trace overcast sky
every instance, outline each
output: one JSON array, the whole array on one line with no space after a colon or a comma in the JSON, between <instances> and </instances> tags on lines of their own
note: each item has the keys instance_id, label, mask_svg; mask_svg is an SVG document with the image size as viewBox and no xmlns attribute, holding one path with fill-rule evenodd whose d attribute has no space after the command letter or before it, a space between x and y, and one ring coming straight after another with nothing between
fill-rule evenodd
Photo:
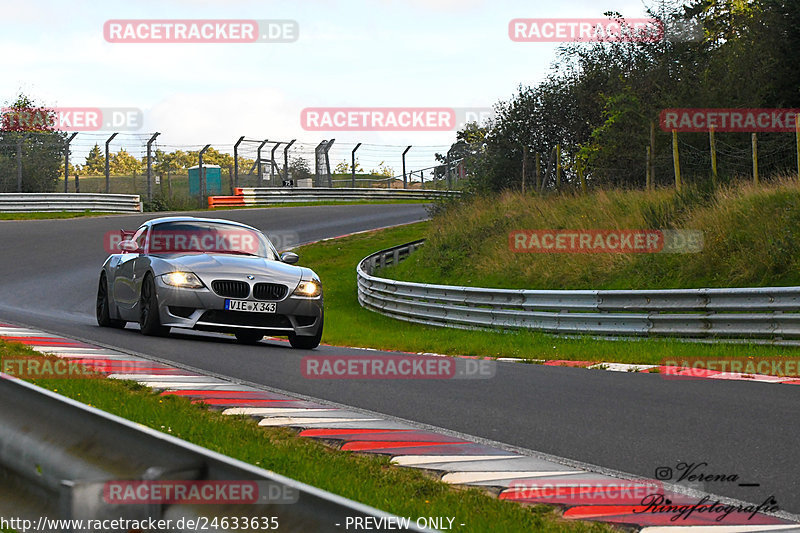
<instances>
[{"instance_id":1,"label":"overcast sky","mask_svg":"<svg viewBox=\"0 0 800 533\"><path fill-rule=\"evenodd\" d=\"M244 1L143 0L90 2L29 0L24 2L3 0L0 30L0 101L9 102L21 91L47 106L134 107L143 110L144 123L140 135L159 130L161 147L191 149L207 143L228 150L240 135L261 139L297 139L310 145L334 136L342 149L352 142L393 145L446 146L454 140L455 132L309 132L301 128L300 111L307 107L415 107L486 107L512 96L519 84L532 85L543 79L555 57L556 43L515 43L508 37L508 22L515 18L600 18L606 10L618 11L628 18L644 16L644 0L579 0L570 2L493 0ZM292 19L299 24L299 39L293 43L193 44L149 44L111 43L104 40L103 24L110 19ZM108 134L80 134L75 148L79 151L105 138ZM138 143L138 138L127 136L120 141Z\"/></svg>"}]
</instances>

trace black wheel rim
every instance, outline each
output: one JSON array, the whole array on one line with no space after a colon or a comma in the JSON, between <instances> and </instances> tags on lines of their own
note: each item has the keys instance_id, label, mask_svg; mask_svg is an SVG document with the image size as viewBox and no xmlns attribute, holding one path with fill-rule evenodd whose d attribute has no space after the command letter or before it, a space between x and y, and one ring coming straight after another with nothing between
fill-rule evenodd
<instances>
[{"instance_id":1,"label":"black wheel rim","mask_svg":"<svg viewBox=\"0 0 800 533\"><path fill-rule=\"evenodd\" d=\"M144 282L142 289L142 298L141 321L142 325L147 325L149 320L150 314L150 308L152 297L152 292L150 283L149 279Z\"/></svg>"},{"instance_id":2,"label":"black wheel rim","mask_svg":"<svg viewBox=\"0 0 800 533\"><path fill-rule=\"evenodd\" d=\"M99 316L105 316L105 312L107 303L107 290L105 284L105 280L101 279L99 283L96 307Z\"/></svg>"}]
</instances>

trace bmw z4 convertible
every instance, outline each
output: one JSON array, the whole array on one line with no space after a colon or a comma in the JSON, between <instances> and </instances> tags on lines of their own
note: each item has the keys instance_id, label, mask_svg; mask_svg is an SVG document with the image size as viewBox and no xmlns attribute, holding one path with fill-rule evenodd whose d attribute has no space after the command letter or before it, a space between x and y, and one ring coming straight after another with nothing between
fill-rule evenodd
<instances>
[{"instance_id":1,"label":"bmw z4 convertible","mask_svg":"<svg viewBox=\"0 0 800 533\"><path fill-rule=\"evenodd\" d=\"M252 227L232 221L189 217L171 217L149 220L132 233L122 231L122 240L115 248L121 252L110 255L103 265L98 284L96 311L99 326L122 328L129 322L137 322L144 335L166 335L172 327L234 334L240 343L257 343L264 335L287 336L293 348L312 349L319 345L324 322L322 284L318 276L310 269L294 265L300 258L293 252L279 253L263 233Z\"/></svg>"}]
</instances>

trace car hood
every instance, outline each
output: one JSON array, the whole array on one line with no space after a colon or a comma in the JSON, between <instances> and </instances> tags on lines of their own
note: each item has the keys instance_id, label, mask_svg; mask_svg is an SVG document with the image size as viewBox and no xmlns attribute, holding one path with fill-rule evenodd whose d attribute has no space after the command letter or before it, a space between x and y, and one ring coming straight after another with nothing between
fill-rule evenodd
<instances>
[{"instance_id":1,"label":"car hood","mask_svg":"<svg viewBox=\"0 0 800 533\"><path fill-rule=\"evenodd\" d=\"M160 258L170 264L175 271L182 270L194 272L205 284L217 279L239 279L246 280L248 275L254 276L253 283L261 281L265 282L282 283L293 289L299 282L303 273L303 268L280 262L257 257L223 254L175 254L162 256Z\"/></svg>"}]
</instances>

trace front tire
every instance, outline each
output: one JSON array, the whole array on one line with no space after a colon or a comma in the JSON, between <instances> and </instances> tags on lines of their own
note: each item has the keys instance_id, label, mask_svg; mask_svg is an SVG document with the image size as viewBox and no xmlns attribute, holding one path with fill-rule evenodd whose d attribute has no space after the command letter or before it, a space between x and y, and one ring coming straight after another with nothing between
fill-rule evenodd
<instances>
[{"instance_id":1,"label":"front tire","mask_svg":"<svg viewBox=\"0 0 800 533\"><path fill-rule=\"evenodd\" d=\"M319 346L323 331L324 319L324 315L320 315L320 325L315 335L311 336L301 336L294 334L289 334L288 339L292 347L296 349L303 349L310 350Z\"/></svg>"},{"instance_id":2,"label":"front tire","mask_svg":"<svg viewBox=\"0 0 800 533\"><path fill-rule=\"evenodd\" d=\"M112 319L110 316L110 306L107 279L105 272L103 272L100 277L97 294L96 305L96 316L97 322L100 327L109 327L119 329L125 328L126 323L124 320Z\"/></svg>"},{"instance_id":3,"label":"front tire","mask_svg":"<svg viewBox=\"0 0 800 533\"><path fill-rule=\"evenodd\" d=\"M140 319L139 323L141 332L145 335L150 336L163 336L169 333L170 328L161 325L160 321L155 283L152 275L148 273L145 278L142 284L140 300Z\"/></svg>"}]
</instances>

